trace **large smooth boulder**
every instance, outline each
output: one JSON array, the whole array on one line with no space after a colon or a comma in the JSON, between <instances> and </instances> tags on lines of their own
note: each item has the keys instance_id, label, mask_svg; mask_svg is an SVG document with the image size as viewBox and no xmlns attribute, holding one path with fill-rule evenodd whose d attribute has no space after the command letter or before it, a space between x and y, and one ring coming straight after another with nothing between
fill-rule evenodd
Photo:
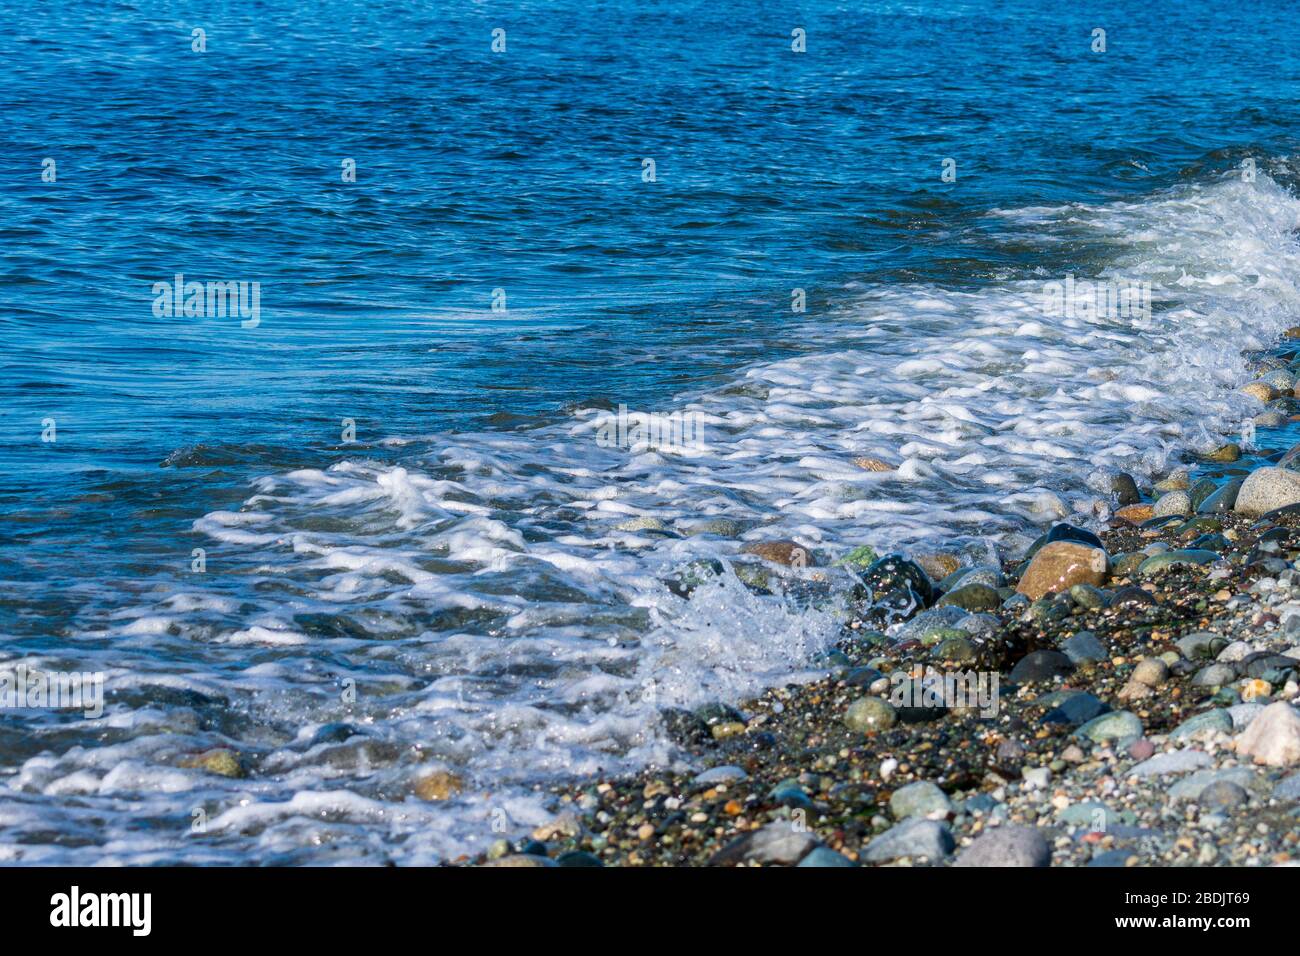
<instances>
[{"instance_id":1,"label":"large smooth boulder","mask_svg":"<svg viewBox=\"0 0 1300 956\"><path fill-rule=\"evenodd\" d=\"M1278 467L1263 467L1255 470L1246 478L1238 492L1234 508L1237 513L1252 516L1257 516L1282 507L1300 503L1300 472Z\"/></svg>"},{"instance_id":2,"label":"large smooth boulder","mask_svg":"<svg viewBox=\"0 0 1300 956\"><path fill-rule=\"evenodd\" d=\"M1256 762L1271 766L1286 766L1300 762L1300 715L1288 702L1280 701L1266 707L1237 738L1236 748L1238 755L1252 757Z\"/></svg>"}]
</instances>

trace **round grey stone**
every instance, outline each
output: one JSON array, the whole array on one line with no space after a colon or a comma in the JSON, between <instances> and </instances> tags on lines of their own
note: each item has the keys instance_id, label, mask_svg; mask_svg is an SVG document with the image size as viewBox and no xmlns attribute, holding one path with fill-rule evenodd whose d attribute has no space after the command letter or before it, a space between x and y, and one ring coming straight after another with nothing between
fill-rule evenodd
<instances>
[{"instance_id":1,"label":"round grey stone","mask_svg":"<svg viewBox=\"0 0 1300 956\"><path fill-rule=\"evenodd\" d=\"M890 810L896 819L901 820L916 817L939 819L946 817L952 809L949 799L937 785L928 781L917 781L899 789L890 797Z\"/></svg>"},{"instance_id":2,"label":"round grey stone","mask_svg":"<svg viewBox=\"0 0 1300 956\"><path fill-rule=\"evenodd\" d=\"M1237 513L1255 516L1289 505L1300 503L1300 473L1279 467L1261 467L1252 472L1243 483L1238 493L1234 508Z\"/></svg>"},{"instance_id":3,"label":"round grey stone","mask_svg":"<svg viewBox=\"0 0 1300 956\"><path fill-rule=\"evenodd\" d=\"M1051 859L1051 850L1047 841L1037 828L1026 826L1002 826L984 834L958 855L954 865L964 867L1048 867Z\"/></svg>"},{"instance_id":4,"label":"round grey stone","mask_svg":"<svg viewBox=\"0 0 1300 956\"><path fill-rule=\"evenodd\" d=\"M899 824L872 840L864 850L863 857L867 862L884 862L905 857L916 859L922 857L937 861L943 859L954 847L953 837L946 823L914 818Z\"/></svg>"},{"instance_id":5,"label":"round grey stone","mask_svg":"<svg viewBox=\"0 0 1300 956\"><path fill-rule=\"evenodd\" d=\"M1153 517L1158 518L1172 515L1185 516L1190 515L1192 510L1192 499L1187 491L1175 490L1165 494L1158 499L1153 508Z\"/></svg>"},{"instance_id":6,"label":"round grey stone","mask_svg":"<svg viewBox=\"0 0 1300 956\"><path fill-rule=\"evenodd\" d=\"M1201 792L1198 801L1203 808L1210 810L1229 810L1245 804L1249 801L1249 794L1244 788L1237 784L1226 780L1219 780L1208 785Z\"/></svg>"}]
</instances>

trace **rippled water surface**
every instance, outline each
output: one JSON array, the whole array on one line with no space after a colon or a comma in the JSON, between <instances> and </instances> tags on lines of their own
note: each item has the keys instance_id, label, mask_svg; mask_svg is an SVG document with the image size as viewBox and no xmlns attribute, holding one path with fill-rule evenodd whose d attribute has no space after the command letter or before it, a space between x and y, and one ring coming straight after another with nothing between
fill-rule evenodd
<instances>
[{"instance_id":1,"label":"rippled water surface","mask_svg":"<svg viewBox=\"0 0 1300 956\"><path fill-rule=\"evenodd\" d=\"M435 862L545 819L535 782L678 758L656 728L656 707L727 699L809 673L839 627L833 601L808 601L797 571L773 594L754 593L729 572L682 600L663 583L697 559L737 560L745 542L792 537L825 566L851 546L1009 555L1052 519L1094 520L1115 469L1146 476L1253 415L1241 355L1297 322L1300 204L1295 198L1297 32L1284 5L1100 3L1085 12L1041 3L399 3L22 4L0 0L0 167L0 654L8 663L106 674L102 716L33 709L0 712L0 859L19 862ZM155 315L153 285L186 278L260 283L260 317ZM597 441L602 415L623 404L635 412L690 413L703 426L703 447L623 449ZM1049 316L1043 289L1066 278L1147 283L1150 316ZM448 802L415 799L412 781L435 768L459 774L466 790ZM182 765L214 746L239 752L248 775L227 779ZM809 587L835 590L848 572L823 569ZM884 458L896 471L864 472L859 456Z\"/></svg>"}]
</instances>

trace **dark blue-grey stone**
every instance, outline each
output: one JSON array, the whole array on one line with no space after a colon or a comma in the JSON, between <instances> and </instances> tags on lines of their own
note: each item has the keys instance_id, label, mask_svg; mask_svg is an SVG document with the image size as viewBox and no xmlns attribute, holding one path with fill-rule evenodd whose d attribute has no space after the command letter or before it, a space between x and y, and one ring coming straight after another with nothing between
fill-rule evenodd
<instances>
[{"instance_id":1,"label":"dark blue-grey stone","mask_svg":"<svg viewBox=\"0 0 1300 956\"><path fill-rule=\"evenodd\" d=\"M557 865L561 867L580 868L602 868L603 864L601 860L592 854L584 851L570 851L560 855L556 860Z\"/></svg>"},{"instance_id":2,"label":"dark blue-grey stone","mask_svg":"<svg viewBox=\"0 0 1300 956\"><path fill-rule=\"evenodd\" d=\"M1104 550L1104 545L1100 538L1095 534L1079 527L1066 523L1058 523L1047 532L1045 544L1056 541L1070 541L1082 543L1092 547Z\"/></svg>"},{"instance_id":3,"label":"dark blue-grey stone","mask_svg":"<svg viewBox=\"0 0 1300 956\"><path fill-rule=\"evenodd\" d=\"M1076 664L1102 661L1108 657L1106 648L1091 631L1080 631L1062 643L1061 649L1071 661Z\"/></svg>"},{"instance_id":4,"label":"dark blue-grey stone","mask_svg":"<svg viewBox=\"0 0 1300 956\"><path fill-rule=\"evenodd\" d=\"M1009 676L1010 680L1017 683L1048 681L1060 676L1066 676L1074 670L1074 664L1067 655L1055 650L1040 650L1032 652L1021 659L1013 668Z\"/></svg>"},{"instance_id":5,"label":"dark blue-grey stone","mask_svg":"<svg viewBox=\"0 0 1300 956\"><path fill-rule=\"evenodd\" d=\"M1087 863L1087 867L1125 867L1129 858L1136 853L1130 849L1116 849L1098 853Z\"/></svg>"},{"instance_id":6,"label":"dark blue-grey stone","mask_svg":"<svg viewBox=\"0 0 1300 956\"><path fill-rule=\"evenodd\" d=\"M883 672L871 667L864 666L853 668L846 673L844 680L849 686L868 687L884 676Z\"/></svg>"},{"instance_id":7,"label":"dark blue-grey stone","mask_svg":"<svg viewBox=\"0 0 1300 956\"><path fill-rule=\"evenodd\" d=\"M843 855L826 847L816 847L797 864L798 867L854 867L858 865Z\"/></svg>"},{"instance_id":8,"label":"dark blue-grey stone","mask_svg":"<svg viewBox=\"0 0 1300 956\"><path fill-rule=\"evenodd\" d=\"M1073 727L1080 726L1110 710L1110 706L1090 693L1082 692L1069 697L1043 716L1044 723L1054 724L1062 724Z\"/></svg>"}]
</instances>

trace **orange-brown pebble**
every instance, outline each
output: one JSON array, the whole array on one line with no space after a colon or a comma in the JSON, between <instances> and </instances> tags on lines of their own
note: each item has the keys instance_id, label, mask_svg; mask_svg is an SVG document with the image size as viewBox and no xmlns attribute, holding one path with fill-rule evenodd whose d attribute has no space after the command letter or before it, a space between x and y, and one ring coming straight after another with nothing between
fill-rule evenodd
<instances>
[{"instance_id":1,"label":"orange-brown pebble","mask_svg":"<svg viewBox=\"0 0 1300 956\"><path fill-rule=\"evenodd\" d=\"M742 546L742 552L754 555L771 562L792 567L808 567L814 564L813 558L807 549L793 541L786 540L754 542Z\"/></svg>"},{"instance_id":2,"label":"orange-brown pebble","mask_svg":"<svg viewBox=\"0 0 1300 956\"><path fill-rule=\"evenodd\" d=\"M432 801L446 800L463 790L463 781L457 776L447 771L439 770L422 777L415 783L415 793L420 799Z\"/></svg>"},{"instance_id":3,"label":"orange-brown pebble","mask_svg":"<svg viewBox=\"0 0 1300 956\"><path fill-rule=\"evenodd\" d=\"M1108 561L1105 551L1078 542L1068 541L1053 541L1043 546L1035 555L1026 569L1016 589L1034 601L1050 592L1064 592L1076 584L1099 586L1105 583Z\"/></svg>"},{"instance_id":4,"label":"orange-brown pebble","mask_svg":"<svg viewBox=\"0 0 1300 956\"><path fill-rule=\"evenodd\" d=\"M896 470L896 466L878 458L868 456L853 458L853 464L862 469L874 472L884 472Z\"/></svg>"},{"instance_id":5,"label":"orange-brown pebble","mask_svg":"<svg viewBox=\"0 0 1300 956\"><path fill-rule=\"evenodd\" d=\"M1150 519L1153 515L1154 507L1150 504L1132 504L1119 509L1115 512L1116 517L1136 525Z\"/></svg>"}]
</instances>

